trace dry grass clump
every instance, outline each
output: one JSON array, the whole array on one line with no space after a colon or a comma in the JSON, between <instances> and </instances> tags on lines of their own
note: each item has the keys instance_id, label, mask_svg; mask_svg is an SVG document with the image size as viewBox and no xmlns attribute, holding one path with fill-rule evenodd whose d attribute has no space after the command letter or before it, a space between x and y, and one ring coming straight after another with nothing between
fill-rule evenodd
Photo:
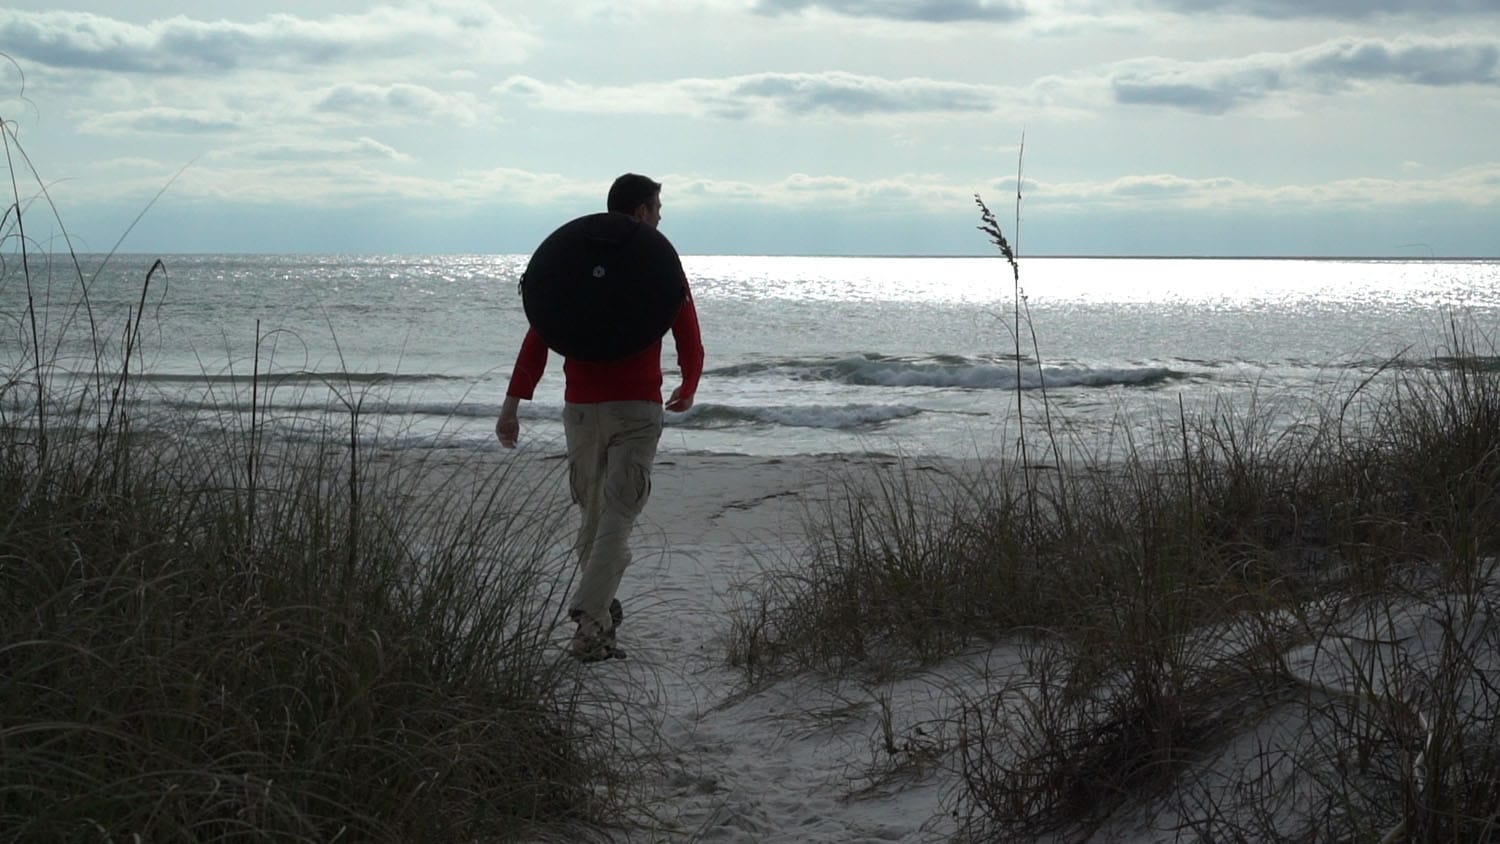
<instances>
[{"instance_id":1,"label":"dry grass clump","mask_svg":"<svg viewBox=\"0 0 1500 844\"><path fill-rule=\"evenodd\" d=\"M1397 548L1422 560L1448 561L1451 574L1463 577L1474 559L1500 554L1500 412L1500 372L1493 344L1475 335L1474 328L1450 323L1447 347L1433 360L1438 368L1410 368L1403 370L1389 397L1378 405L1369 439L1347 450L1349 498L1364 512L1364 549Z\"/></svg>"},{"instance_id":2,"label":"dry grass clump","mask_svg":"<svg viewBox=\"0 0 1500 844\"><path fill-rule=\"evenodd\" d=\"M1012 598L1037 592L1024 585L1045 574L1017 553L1026 542L1017 532L1027 524L1013 512L1021 498L1000 477L975 477L903 464L892 470L879 470L871 477L847 477L809 519L807 555L785 567L767 569L750 589L751 601L734 611L729 660L752 680L801 669L837 669L853 664L893 666L905 660L932 661L949 656L971 640L976 629L1005 629L1045 619L1046 607L1018 605Z\"/></svg>"},{"instance_id":3,"label":"dry grass clump","mask_svg":"<svg viewBox=\"0 0 1500 844\"><path fill-rule=\"evenodd\" d=\"M414 501L391 491L435 487L417 475L383 476L331 438L284 454L269 445L247 455L257 471L248 483L243 440L162 440L90 430L83 420L54 417L45 452L28 420L5 418L0 440L0 710L6 714L0 733L0 825L25 840L122 839L454 841L612 817L623 810L622 747L593 728L589 707L551 642L545 606L563 511L502 473L474 480L488 498L441 494Z\"/></svg>"},{"instance_id":4,"label":"dry grass clump","mask_svg":"<svg viewBox=\"0 0 1500 844\"><path fill-rule=\"evenodd\" d=\"M1322 574L1311 564L1327 552L1327 523L1336 508L1330 494L1300 485L1299 467L1285 463L1286 438L1262 443L1222 438L1222 418L1197 427L1183 453L1139 457L1117 465L1074 464L1027 487L1021 472L1003 461L927 466L904 461L844 479L825 502L809 513L807 546L796 560L761 573L735 617L729 658L752 679L805 669L890 668L906 663L930 664L973 646L1017 634L1068 633L1103 654L1118 644L1169 636L1278 600Z\"/></svg>"},{"instance_id":5,"label":"dry grass clump","mask_svg":"<svg viewBox=\"0 0 1500 844\"><path fill-rule=\"evenodd\" d=\"M306 841L437 842L503 840L619 819L634 802L628 776L636 748L600 721L612 702L578 682L552 642L548 607L566 502L536 494L532 479L472 466L450 467L381 463L378 432L368 430L352 401L347 426L292 446L268 434L269 384L256 375L250 403L223 407L221 427L184 432L140 427L131 416L145 293L161 266L152 268L126 318L100 309L78 260L41 259L26 235L19 192L0 226L0 241L13 250L0 275L0 293L8 303L0 380L0 829L17 841ZM83 364L59 349L93 349Z\"/></svg>"},{"instance_id":6,"label":"dry grass clump","mask_svg":"<svg viewBox=\"0 0 1500 844\"><path fill-rule=\"evenodd\" d=\"M371 494L356 520L340 483L340 461L314 459L263 478L256 530L247 532L248 492L215 469L216 449L181 448L155 459L106 447L107 470L94 460L93 444L54 442L46 461L37 463L32 443L0 438L0 507L9 515L0 531L0 711L4 711L0 825L26 840L69 840L85 833L106 839L205 840L221 839L447 841L609 813L608 748L596 741L566 685L540 616L547 529L495 511L466 513L456 500L453 521L429 535Z\"/></svg>"},{"instance_id":7,"label":"dry grass clump","mask_svg":"<svg viewBox=\"0 0 1500 844\"><path fill-rule=\"evenodd\" d=\"M1361 600L1328 602L1315 612L1301 612L1295 623L1305 631L1302 643L1285 651L1263 716L1218 755L1205 760L1175 803L1161 810L1200 839L1219 841L1307 840L1404 841L1494 841L1500 834L1500 628L1500 592L1494 561L1479 566L1483 582L1450 583L1448 591L1398 590Z\"/></svg>"}]
</instances>

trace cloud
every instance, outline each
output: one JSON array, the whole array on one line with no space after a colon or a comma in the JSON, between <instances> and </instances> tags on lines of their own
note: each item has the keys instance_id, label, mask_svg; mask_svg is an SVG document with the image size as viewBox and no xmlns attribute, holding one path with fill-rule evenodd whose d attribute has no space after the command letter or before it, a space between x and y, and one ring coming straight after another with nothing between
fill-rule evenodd
<instances>
[{"instance_id":1,"label":"cloud","mask_svg":"<svg viewBox=\"0 0 1500 844\"><path fill-rule=\"evenodd\" d=\"M314 109L319 112L346 115L363 120L384 120L390 122L416 122L440 119L450 119L462 125L472 125L478 119L469 95L447 95L424 86L402 83L387 85L360 83L346 83L328 88L317 97Z\"/></svg>"},{"instance_id":2,"label":"cloud","mask_svg":"<svg viewBox=\"0 0 1500 844\"><path fill-rule=\"evenodd\" d=\"M229 198L261 204L284 204L318 208L338 208L373 200L390 200L420 204L451 203L485 204L499 201L520 206L551 207L562 205L595 207L601 200L598 179L579 179L551 173L502 168L463 172L450 177L436 177L386 168L378 155L359 157L322 155L316 146L308 146L303 157L261 160L251 157L222 156L222 165L190 167L172 193L185 198ZM382 145L371 142L370 152Z\"/></svg>"},{"instance_id":3,"label":"cloud","mask_svg":"<svg viewBox=\"0 0 1500 844\"><path fill-rule=\"evenodd\" d=\"M1404 39L1393 42L1384 42L1349 38L1333 42L1300 55L1299 70L1311 77L1320 78L1376 80L1386 79L1414 84L1433 86L1500 84L1500 38L1477 39L1425 40Z\"/></svg>"},{"instance_id":4,"label":"cloud","mask_svg":"<svg viewBox=\"0 0 1500 844\"><path fill-rule=\"evenodd\" d=\"M1363 38L1343 38L1291 53L1264 53L1236 59L1192 63L1150 58L1123 64L1111 71L1110 86L1117 103L1163 105L1216 115L1285 91L1324 93L1346 89L1357 83L1387 82L1425 86L1500 85L1500 39L1455 37L1446 39L1399 38L1391 41Z\"/></svg>"},{"instance_id":5,"label":"cloud","mask_svg":"<svg viewBox=\"0 0 1500 844\"><path fill-rule=\"evenodd\" d=\"M1002 22L1019 20L1028 14L1020 0L757 0L755 11L767 15L776 15L814 10L821 10L850 17L874 18L913 22L946 23L970 21L991 21Z\"/></svg>"},{"instance_id":6,"label":"cloud","mask_svg":"<svg viewBox=\"0 0 1500 844\"><path fill-rule=\"evenodd\" d=\"M228 96L210 91L197 93L191 107L157 104L164 96L135 97L143 101L129 106L119 105L83 119L78 128L84 133L108 135L196 135L245 131L258 134L267 127L317 127L346 130L352 127L368 132L372 126L432 125L473 125L479 120L472 93L445 94L423 86L403 83L391 85L349 83L297 92L282 85L266 86ZM183 100L178 93L170 98Z\"/></svg>"},{"instance_id":7,"label":"cloud","mask_svg":"<svg viewBox=\"0 0 1500 844\"><path fill-rule=\"evenodd\" d=\"M0 44L10 56L57 68L172 75L222 73L245 67L291 68L324 65L355 58L387 60L425 54L479 54L513 60L525 57L533 39L478 0L414 0L402 4L377 6L360 14L311 19L275 13L259 22L203 21L180 16L141 25L83 12L0 9Z\"/></svg>"},{"instance_id":8,"label":"cloud","mask_svg":"<svg viewBox=\"0 0 1500 844\"><path fill-rule=\"evenodd\" d=\"M731 100L761 101L773 104L779 110L796 115L819 112L848 115L935 112L987 112L995 107L995 90L983 86L921 79L893 80L835 72L817 74L763 74L735 79L724 94Z\"/></svg>"},{"instance_id":9,"label":"cloud","mask_svg":"<svg viewBox=\"0 0 1500 844\"><path fill-rule=\"evenodd\" d=\"M1420 206L1430 204L1453 204L1480 207L1500 206L1500 161L1464 168L1433 178L1364 177L1301 185L1264 185L1229 177L1190 178L1168 174L1133 175L1093 182L1039 183L1029 188L1027 204L1077 208L1083 210L1104 208L1121 209L1168 206L1186 209L1252 210L1277 207L1298 210ZM1013 183L999 182L987 189L1014 192Z\"/></svg>"},{"instance_id":10,"label":"cloud","mask_svg":"<svg viewBox=\"0 0 1500 844\"><path fill-rule=\"evenodd\" d=\"M1281 77L1273 72L1234 72L1198 75L1175 68L1163 68L1159 70L1131 71L1115 78L1112 85L1116 102L1129 105L1162 105L1211 114L1223 114L1238 105L1262 98L1281 88Z\"/></svg>"},{"instance_id":11,"label":"cloud","mask_svg":"<svg viewBox=\"0 0 1500 844\"><path fill-rule=\"evenodd\" d=\"M304 162L347 161L360 159L380 161L409 162L412 157L367 136L348 141L336 140L270 144L223 151L213 154L214 159L241 159L265 162Z\"/></svg>"},{"instance_id":12,"label":"cloud","mask_svg":"<svg viewBox=\"0 0 1500 844\"><path fill-rule=\"evenodd\" d=\"M1406 15L1426 17L1441 17L1470 14L1495 14L1500 8L1491 0L1160 0L1165 7L1182 13L1225 12L1272 19L1309 18L1334 19L1362 19L1380 15Z\"/></svg>"},{"instance_id":13,"label":"cloud","mask_svg":"<svg viewBox=\"0 0 1500 844\"><path fill-rule=\"evenodd\" d=\"M510 78L494 89L496 94L523 98L540 107L567 111L658 114L735 119L762 117L795 117L817 114L853 117L946 113L987 113L994 110L1004 91L988 86L915 78L895 80L840 72L817 73L763 73L714 79L688 79L631 86L592 86L575 83L549 84L523 75Z\"/></svg>"},{"instance_id":14,"label":"cloud","mask_svg":"<svg viewBox=\"0 0 1500 844\"><path fill-rule=\"evenodd\" d=\"M1110 195L1118 197L1136 197L1144 199L1180 199L1240 189L1244 183L1231 178L1219 177L1200 179L1192 179L1169 175L1152 175L1148 176L1130 176L1115 180L1109 187Z\"/></svg>"},{"instance_id":15,"label":"cloud","mask_svg":"<svg viewBox=\"0 0 1500 844\"><path fill-rule=\"evenodd\" d=\"M794 173L779 179L760 183L670 174L663 180L670 203L675 207L710 207L726 203L741 205L749 204L777 208L885 208L898 207L939 211L968 207L972 202L972 185L957 184L936 175L908 174L877 179L859 179L841 176Z\"/></svg>"},{"instance_id":16,"label":"cloud","mask_svg":"<svg viewBox=\"0 0 1500 844\"><path fill-rule=\"evenodd\" d=\"M1093 181L1053 182L1025 177L1025 201L1028 207L1073 211L1173 209L1190 210L1263 211L1269 207L1290 210L1329 210L1412 207L1434 204L1500 207L1500 164L1499 160L1427 178L1400 173L1385 177L1366 177L1296 185L1262 184L1228 176L1190 177L1167 173L1134 174ZM702 208L725 204L757 204L769 207L884 208L898 206L939 213L971 208L976 190L988 198L1015 196L1014 176L978 185L939 175L911 174L875 179L795 173L780 179L760 183L670 174L663 180L671 205Z\"/></svg>"},{"instance_id":17,"label":"cloud","mask_svg":"<svg viewBox=\"0 0 1500 844\"><path fill-rule=\"evenodd\" d=\"M160 106L154 106L133 110L110 112L92 118L82 123L81 132L112 135L127 134L184 134L191 135L224 133L236 131L246 126L245 118L231 112L202 109L188 109Z\"/></svg>"}]
</instances>

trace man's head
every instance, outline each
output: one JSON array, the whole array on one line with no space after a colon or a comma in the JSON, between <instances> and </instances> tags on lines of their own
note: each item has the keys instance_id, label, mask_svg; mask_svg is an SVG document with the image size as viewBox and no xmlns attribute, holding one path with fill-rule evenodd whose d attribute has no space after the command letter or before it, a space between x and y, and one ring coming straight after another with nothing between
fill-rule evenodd
<instances>
[{"instance_id":1,"label":"man's head","mask_svg":"<svg viewBox=\"0 0 1500 844\"><path fill-rule=\"evenodd\" d=\"M663 185L645 176L632 173L626 173L615 180L608 193L607 211L621 213L631 216L640 222L656 227L661 218L661 208L660 193Z\"/></svg>"}]
</instances>

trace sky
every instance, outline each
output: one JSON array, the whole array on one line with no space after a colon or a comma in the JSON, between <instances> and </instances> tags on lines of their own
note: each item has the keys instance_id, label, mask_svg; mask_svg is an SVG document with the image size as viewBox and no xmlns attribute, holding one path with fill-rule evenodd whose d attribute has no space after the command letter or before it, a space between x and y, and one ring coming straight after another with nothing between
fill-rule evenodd
<instances>
[{"instance_id":1,"label":"sky","mask_svg":"<svg viewBox=\"0 0 1500 844\"><path fill-rule=\"evenodd\" d=\"M624 171L663 181L663 230L683 254L991 255L974 200L984 198L1021 255L1088 255L1500 257L1500 0L454 0L11 0L0 12L0 109L28 239L48 247L98 252L527 253L559 224L602 208L609 183Z\"/></svg>"}]
</instances>

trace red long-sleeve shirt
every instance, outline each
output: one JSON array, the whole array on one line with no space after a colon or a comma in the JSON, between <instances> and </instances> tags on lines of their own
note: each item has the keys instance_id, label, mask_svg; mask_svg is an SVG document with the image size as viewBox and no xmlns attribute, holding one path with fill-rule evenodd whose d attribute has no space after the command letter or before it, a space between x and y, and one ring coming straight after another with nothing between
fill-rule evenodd
<instances>
[{"instance_id":1,"label":"red long-sleeve shirt","mask_svg":"<svg viewBox=\"0 0 1500 844\"><path fill-rule=\"evenodd\" d=\"M594 403L612 401L663 401L661 391L663 380L661 361L662 341L658 341L644 350L626 359L598 362L564 359L565 401L571 403ZM704 355L695 307L689 290L671 328L682 378L681 397L691 399L696 392L703 371ZM520 349L506 394L530 401L545 370L549 354L548 347L534 329L528 329Z\"/></svg>"}]
</instances>

